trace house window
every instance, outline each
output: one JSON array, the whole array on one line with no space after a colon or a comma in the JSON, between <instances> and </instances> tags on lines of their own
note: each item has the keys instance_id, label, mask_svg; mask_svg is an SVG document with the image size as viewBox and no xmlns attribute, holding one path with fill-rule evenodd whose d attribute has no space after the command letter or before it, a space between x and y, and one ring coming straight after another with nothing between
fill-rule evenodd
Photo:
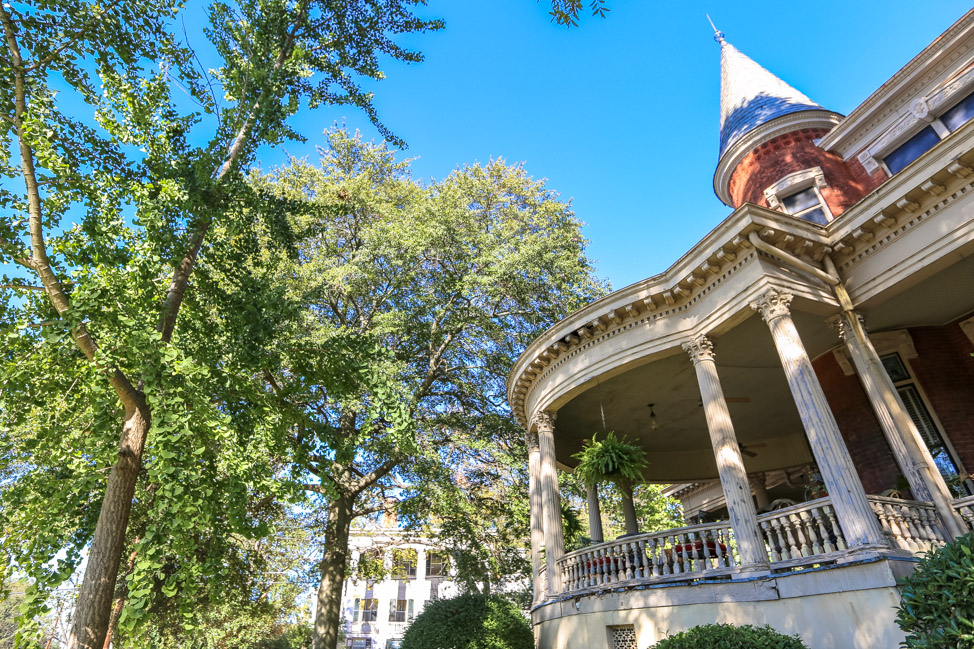
<instances>
[{"instance_id":1,"label":"house window","mask_svg":"<svg viewBox=\"0 0 974 649\"><path fill-rule=\"evenodd\" d=\"M426 577L435 576L446 576L448 568L448 556L444 553L431 552L427 555L426 572Z\"/></svg>"},{"instance_id":2,"label":"house window","mask_svg":"<svg viewBox=\"0 0 974 649\"><path fill-rule=\"evenodd\" d=\"M763 191L769 207L817 224L825 225L833 218L821 193L821 189L827 186L822 169L817 167L790 173Z\"/></svg>"},{"instance_id":3,"label":"house window","mask_svg":"<svg viewBox=\"0 0 974 649\"><path fill-rule=\"evenodd\" d=\"M392 553L392 578L397 579L416 579L418 555L417 550L405 548L395 548Z\"/></svg>"},{"instance_id":4,"label":"house window","mask_svg":"<svg viewBox=\"0 0 974 649\"><path fill-rule=\"evenodd\" d=\"M805 220L823 225L827 224L828 220L825 214L824 202L816 187L810 187L780 199L781 203L787 213Z\"/></svg>"},{"instance_id":5,"label":"house window","mask_svg":"<svg viewBox=\"0 0 974 649\"><path fill-rule=\"evenodd\" d=\"M361 637L357 638L352 638L348 639L347 644L348 649L372 649L372 645L371 638L365 637Z\"/></svg>"},{"instance_id":6,"label":"house window","mask_svg":"<svg viewBox=\"0 0 974 649\"><path fill-rule=\"evenodd\" d=\"M922 98L915 101L911 110L917 120L921 120L928 123L908 139L886 153L882 159L890 175L897 173L932 148L941 140L974 118L974 93L970 93L937 117L931 116L926 99ZM868 160L887 149L884 145L879 145L880 150L876 151L871 149L864 153L867 159L859 158L865 165Z\"/></svg>"},{"instance_id":7,"label":"house window","mask_svg":"<svg viewBox=\"0 0 974 649\"><path fill-rule=\"evenodd\" d=\"M884 161L891 174L896 174L940 141L940 137L931 126L927 126L885 157Z\"/></svg>"},{"instance_id":8,"label":"house window","mask_svg":"<svg viewBox=\"0 0 974 649\"><path fill-rule=\"evenodd\" d=\"M378 617L378 600L373 598L364 598L362 599L356 598L353 616L353 623L358 621L367 622L377 621Z\"/></svg>"},{"instance_id":9,"label":"house window","mask_svg":"<svg viewBox=\"0 0 974 649\"><path fill-rule=\"evenodd\" d=\"M400 600L391 600L390 605L390 611L389 622L404 622L413 618L413 600L398 599Z\"/></svg>"},{"instance_id":10,"label":"house window","mask_svg":"<svg viewBox=\"0 0 974 649\"><path fill-rule=\"evenodd\" d=\"M906 410L931 454L939 471L956 496L967 495L968 488L960 477L959 462L955 456L952 449L946 442L907 366L897 352L880 357L883 365L894 384Z\"/></svg>"},{"instance_id":11,"label":"house window","mask_svg":"<svg viewBox=\"0 0 974 649\"><path fill-rule=\"evenodd\" d=\"M386 643L386 649L400 649L402 644L402 640L398 640L388 639Z\"/></svg>"},{"instance_id":12,"label":"house window","mask_svg":"<svg viewBox=\"0 0 974 649\"><path fill-rule=\"evenodd\" d=\"M949 132L953 132L961 126L974 118L974 93L971 93L952 108L948 110L941 115L940 120Z\"/></svg>"}]
</instances>

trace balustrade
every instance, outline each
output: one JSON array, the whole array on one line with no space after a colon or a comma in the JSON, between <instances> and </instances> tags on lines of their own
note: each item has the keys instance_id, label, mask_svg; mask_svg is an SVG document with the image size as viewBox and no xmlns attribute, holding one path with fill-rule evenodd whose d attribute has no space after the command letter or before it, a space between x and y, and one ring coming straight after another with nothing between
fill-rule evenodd
<instances>
[{"instance_id":1,"label":"balustrade","mask_svg":"<svg viewBox=\"0 0 974 649\"><path fill-rule=\"evenodd\" d=\"M877 496L868 496L870 504L884 531L895 547L915 553L924 552L942 546L949 538L944 531L932 503Z\"/></svg>"},{"instance_id":2,"label":"balustrade","mask_svg":"<svg viewBox=\"0 0 974 649\"><path fill-rule=\"evenodd\" d=\"M837 521L834 510L828 498L822 498L759 515L758 522L764 535L771 564L788 561L792 562L811 557L817 557L846 549L846 542Z\"/></svg>"},{"instance_id":3,"label":"balustrade","mask_svg":"<svg viewBox=\"0 0 974 649\"><path fill-rule=\"evenodd\" d=\"M974 530L974 496L970 496L953 501L954 508L966 522L968 527Z\"/></svg>"},{"instance_id":4,"label":"balustrade","mask_svg":"<svg viewBox=\"0 0 974 649\"><path fill-rule=\"evenodd\" d=\"M588 547L568 554L559 561L564 589L569 592L627 582L660 579L700 578L731 571L739 565L740 561L732 529L728 521L699 525L653 533L627 536L614 541Z\"/></svg>"}]
</instances>

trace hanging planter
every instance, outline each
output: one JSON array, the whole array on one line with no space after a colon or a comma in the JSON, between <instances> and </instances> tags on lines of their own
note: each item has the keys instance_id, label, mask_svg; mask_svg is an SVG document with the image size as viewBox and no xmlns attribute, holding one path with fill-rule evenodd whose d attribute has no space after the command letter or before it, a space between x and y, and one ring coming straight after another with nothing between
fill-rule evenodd
<instances>
[{"instance_id":1,"label":"hanging planter","mask_svg":"<svg viewBox=\"0 0 974 649\"><path fill-rule=\"evenodd\" d=\"M591 440L587 441L580 452L571 457L580 461L573 472L586 486L596 486L604 482L613 482L622 492L627 535L638 533L634 503L632 497L633 486L644 481L642 471L649 465L643 448L618 437L611 431L600 441L595 434Z\"/></svg>"}]
</instances>

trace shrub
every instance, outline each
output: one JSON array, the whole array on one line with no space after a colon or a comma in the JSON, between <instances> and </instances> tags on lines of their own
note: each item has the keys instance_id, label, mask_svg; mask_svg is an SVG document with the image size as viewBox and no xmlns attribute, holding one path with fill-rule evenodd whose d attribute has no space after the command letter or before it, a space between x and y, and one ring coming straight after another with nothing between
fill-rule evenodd
<instances>
[{"instance_id":1,"label":"shrub","mask_svg":"<svg viewBox=\"0 0 974 649\"><path fill-rule=\"evenodd\" d=\"M401 649L534 649L533 634L526 618L514 604L503 597L465 594L454 598L430 602L423 611L408 628L403 638Z\"/></svg>"},{"instance_id":2,"label":"shrub","mask_svg":"<svg viewBox=\"0 0 974 649\"><path fill-rule=\"evenodd\" d=\"M709 624L695 627L664 639L654 645L652 649L808 649L798 636L786 636L767 626L759 628L750 625L736 626L728 624Z\"/></svg>"},{"instance_id":3,"label":"shrub","mask_svg":"<svg viewBox=\"0 0 974 649\"><path fill-rule=\"evenodd\" d=\"M900 582L902 597L897 614L897 623L907 636L903 646L913 649L938 649L946 647L965 649L974 648L974 555L974 533L969 533L935 551L927 553L912 575Z\"/></svg>"}]
</instances>

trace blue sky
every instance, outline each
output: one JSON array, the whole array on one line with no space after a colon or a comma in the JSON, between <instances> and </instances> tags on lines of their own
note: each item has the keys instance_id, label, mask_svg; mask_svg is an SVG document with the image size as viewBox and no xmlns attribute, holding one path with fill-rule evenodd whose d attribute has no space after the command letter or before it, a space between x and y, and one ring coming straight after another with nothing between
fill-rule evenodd
<instances>
[{"instance_id":1,"label":"blue sky","mask_svg":"<svg viewBox=\"0 0 974 649\"><path fill-rule=\"evenodd\" d=\"M863 2L859 1L768 2L610 0L611 13L604 19L586 17L579 27L567 30L548 21L549 0L432 0L420 13L447 21L444 30L400 41L425 53L426 61L412 65L389 62L384 69L388 78L375 85L375 104L384 123L408 143L416 177L441 179L459 165L501 157L510 162L524 162L529 173L573 201L574 212L582 219L599 274L619 288L664 270L731 212L712 193L718 141L719 50L705 16L708 12L730 43L818 103L843 114L850 111L971 7L969 0ZM287 153L312 156L322 129L339 120L371 137L378 137L363 113L348 107L304 111L294 125L309 138L308 144L286 144ZM283 161L281 152L264 151L260 160L265 168Z\"/></svg>"}]
</instances>

